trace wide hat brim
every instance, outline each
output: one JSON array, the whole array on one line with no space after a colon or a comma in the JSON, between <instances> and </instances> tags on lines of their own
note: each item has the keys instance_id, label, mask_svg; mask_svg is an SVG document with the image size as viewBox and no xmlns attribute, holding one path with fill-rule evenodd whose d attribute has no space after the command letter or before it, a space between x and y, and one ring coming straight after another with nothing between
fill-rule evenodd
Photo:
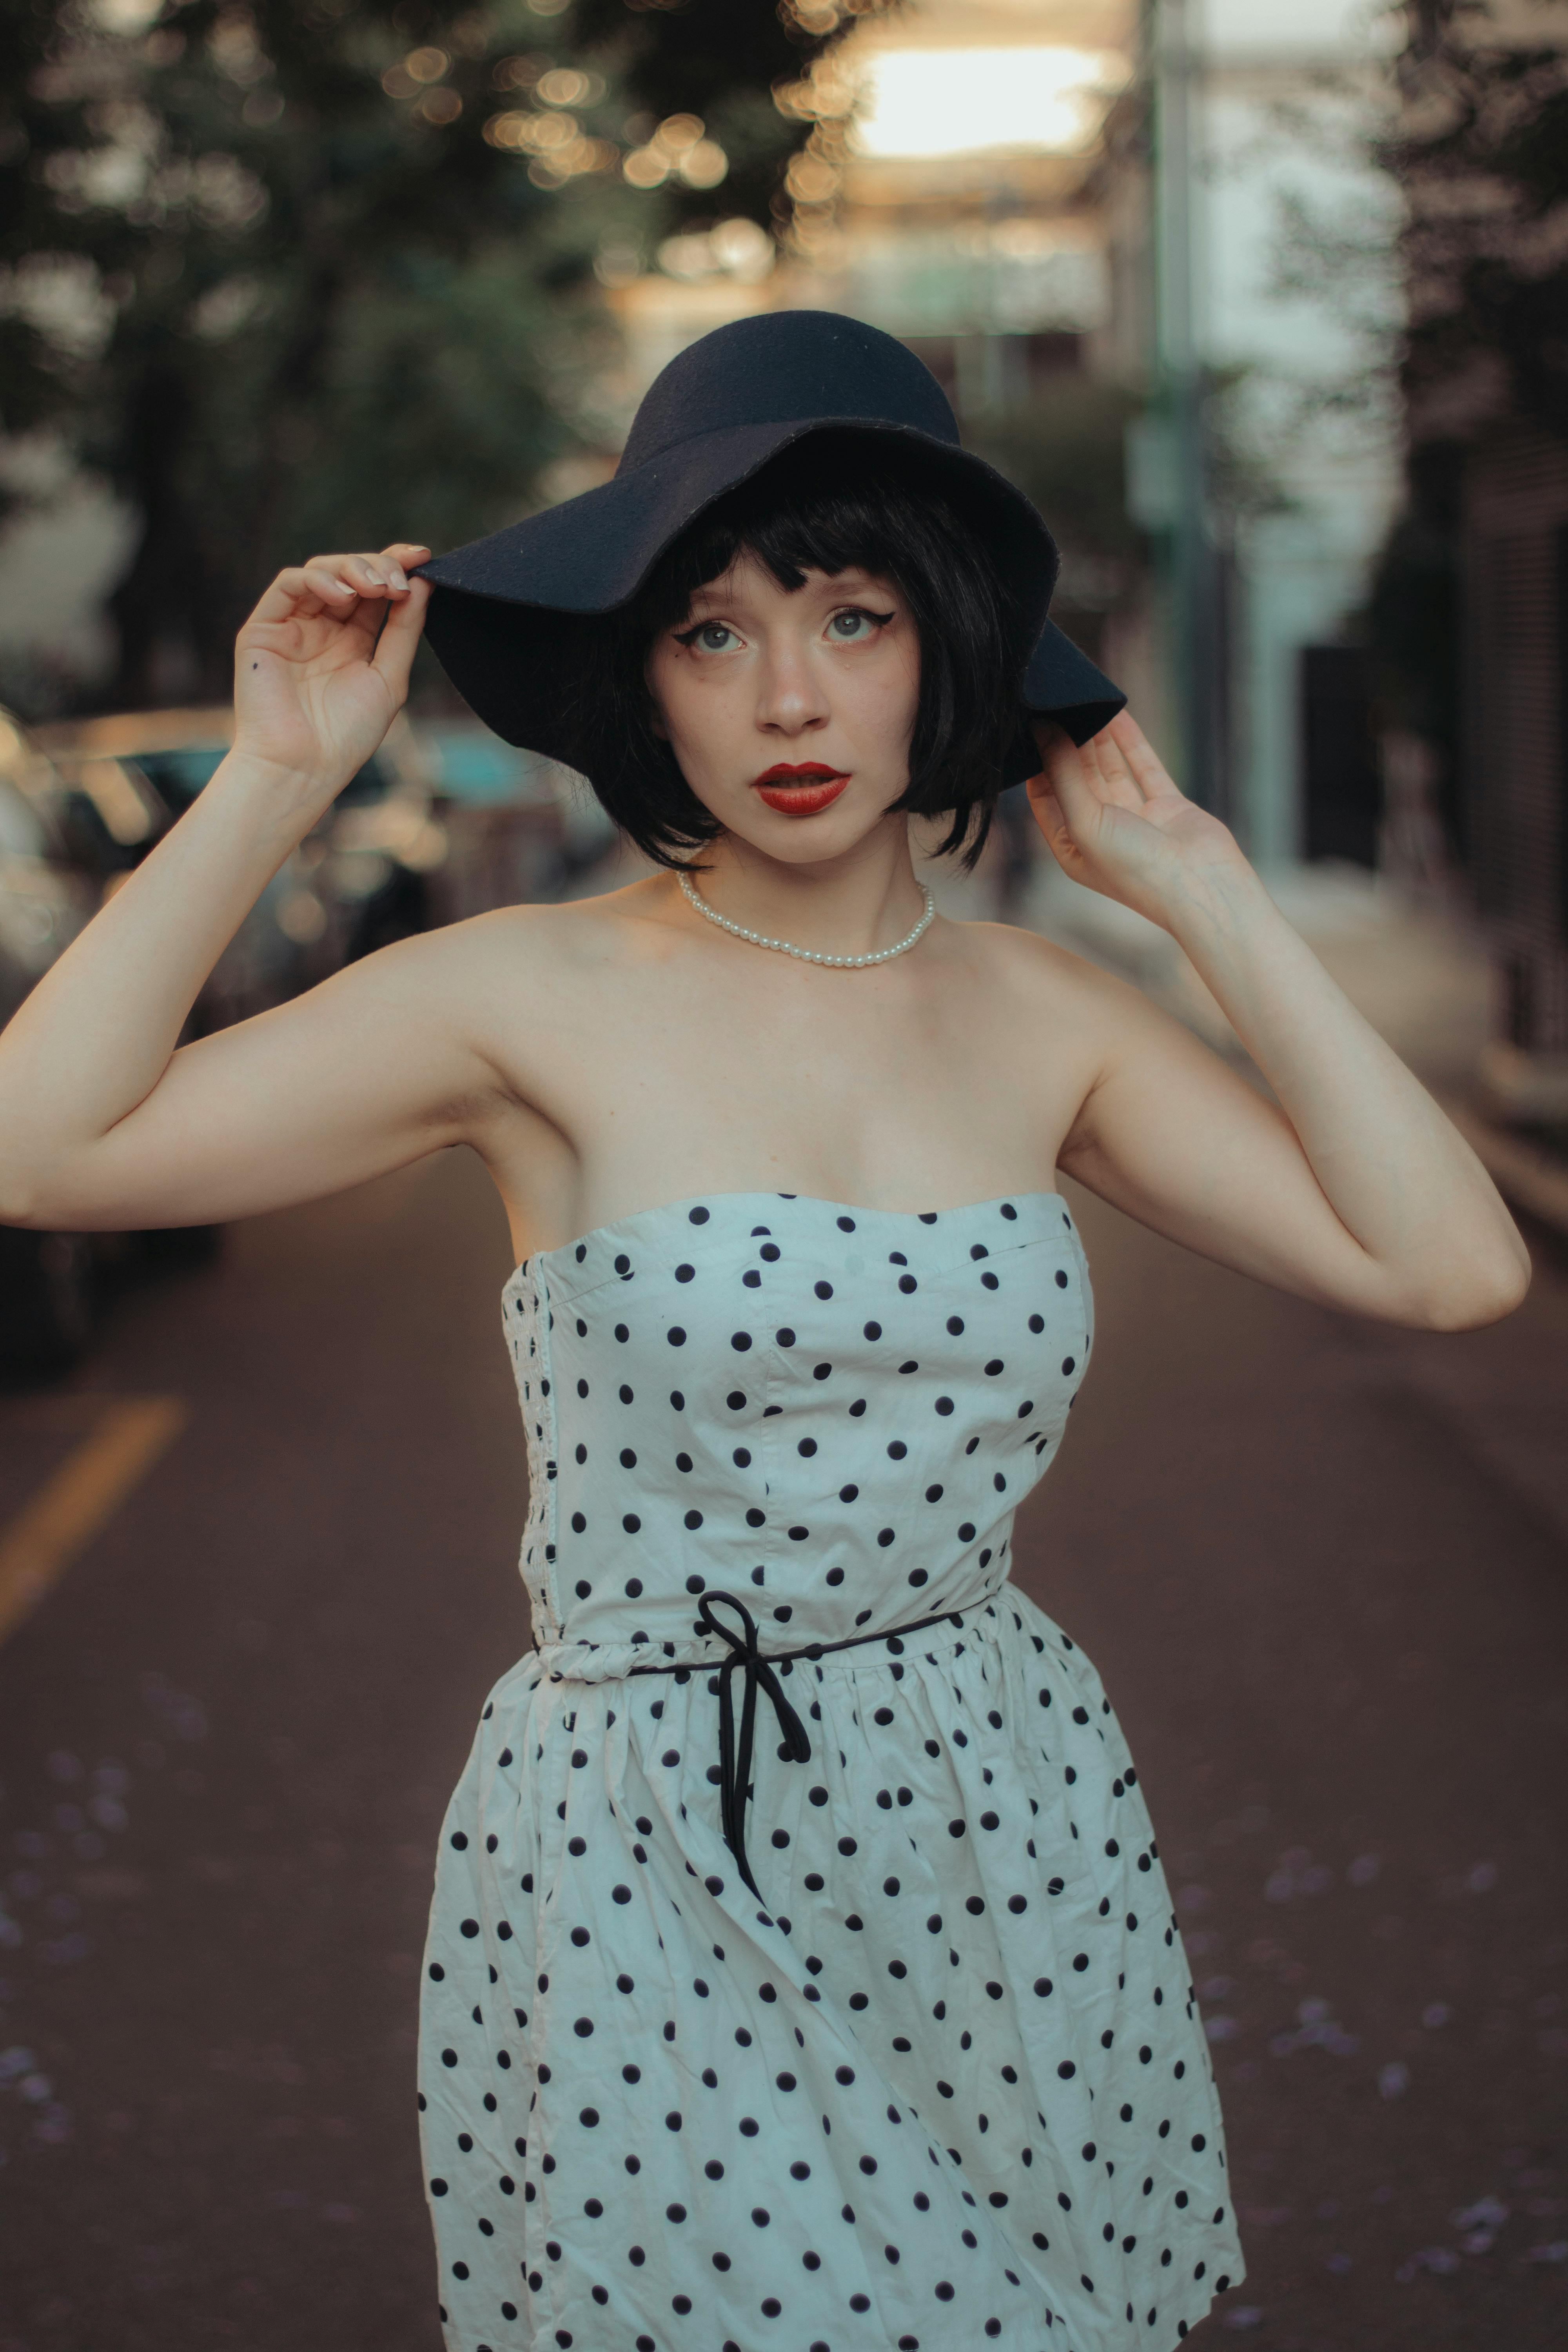
<instances>
[{"instance_id":1,"label":"wide hat brim","mask_svg":"<svg viewBox=\"0 0 1568 2352\"><path fill-rule=\"evenodd\" d=\"M560 684L577 666L566 657L571 641L636 594L668 546L715 500L750 478L783 449L812 435L871 436L898 467L925 473L967 512L996 555L1018 614L1019 730L1004 763L1004 784L1037 773L1041 761L1027 719L1049 717L1082 744L1125 706L1126 697L1047 614L1059 564L1055 541L1032 503L985 460L914 426L861 415L737 424L695 434L621 471L605 483L419 566L432 588L425 634L453 686L480 719L505 740L574 766L574 730L561 702Z\"/></svg>"}]
</instances>

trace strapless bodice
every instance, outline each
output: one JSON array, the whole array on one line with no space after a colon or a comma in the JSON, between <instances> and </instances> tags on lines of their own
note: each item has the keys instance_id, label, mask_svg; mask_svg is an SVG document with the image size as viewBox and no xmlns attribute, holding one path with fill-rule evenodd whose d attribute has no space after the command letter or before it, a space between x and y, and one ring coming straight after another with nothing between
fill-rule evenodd
<instances>
[{"instance_id":1,"label":"strapless bodice","mask_svg":"<svg viewBox=\"0 0 1568 2352\"><path fill-rule=\"evenodd\" d=\"M1092 1344L1092 1308L1084 1255L1063 1196L1042 1192L922 1214L869 1210L792 1194L722 1192L647 1209L521 1264L502 1300L529 1444L531 1503L521 1556L538 1644L553 1670L596 1681L623 1673L640 1656L711 1660L724 1653L698 1621L694 1594L717 1589L743 1595L766 1646L835 1640L976 1604L1006 1578L1013 1512L1052 1460Z\"/></svg>"}]
</instances>

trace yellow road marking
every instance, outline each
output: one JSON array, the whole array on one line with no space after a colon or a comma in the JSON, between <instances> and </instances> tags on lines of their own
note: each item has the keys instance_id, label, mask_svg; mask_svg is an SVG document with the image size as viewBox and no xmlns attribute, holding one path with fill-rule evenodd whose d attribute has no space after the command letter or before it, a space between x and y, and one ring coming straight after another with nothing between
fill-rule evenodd
<instances>
[{"instance_id":1,"label":"yellow road marking","mask_svg":"<svg viewBox=\"0 0 1568 2352\"><path fill-rule=\"evenodd\" d=\"M0 1536L0 1643L20 1622L106 1523L184 1427L189 1414L177 1397L151 1397L117 1401L108 1405L91 1433L68 1456Z\"/></svg>"}]
</instances>

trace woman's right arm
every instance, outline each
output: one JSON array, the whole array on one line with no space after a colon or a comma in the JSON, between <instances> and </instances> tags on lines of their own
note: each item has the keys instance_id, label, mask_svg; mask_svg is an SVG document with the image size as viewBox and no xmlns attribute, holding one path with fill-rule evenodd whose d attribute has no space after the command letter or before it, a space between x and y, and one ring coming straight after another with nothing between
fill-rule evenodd
<instances>
[{"instance_id":1,"label":"woman's right arm","mask_svg":"<svg viewBox=\"0 0 1568 2352\"><path fill-rule=\"evenodd\" d=\"M452 959L424 939L363 961L299 1000L175 1052L178 1034L204 981L268 880L376 746L404 699L428 591L404 570L427 551L405 544L371 556L332 556L279 575L237 639L235 746L197 800L40 982L0 1035L0 1222L64 1229L203 1222L334 1191L459 1138L463 1103L493 1084L457 1015L458 992L446 988Z\"/></svg>"}]
</instances>

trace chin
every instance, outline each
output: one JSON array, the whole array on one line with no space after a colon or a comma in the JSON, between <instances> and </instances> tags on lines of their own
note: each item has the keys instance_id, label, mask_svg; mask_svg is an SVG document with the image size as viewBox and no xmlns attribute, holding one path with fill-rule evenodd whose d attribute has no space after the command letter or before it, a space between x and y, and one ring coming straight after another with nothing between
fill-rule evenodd
<instances>
[{"instance_id":1,"label":"chin","mask_svg":"<svg viewBox=\"0 0 1568 2352\"><path fill-rule=\"evenodd\" d=\"M779 862L791 865L815 864L839 857L855 849L888 818L886 807L856 806L847 793L837 802L811 816L794 817L749 802L730 819L715 809L727 832Z\"/></svg>"}]
</instances>

